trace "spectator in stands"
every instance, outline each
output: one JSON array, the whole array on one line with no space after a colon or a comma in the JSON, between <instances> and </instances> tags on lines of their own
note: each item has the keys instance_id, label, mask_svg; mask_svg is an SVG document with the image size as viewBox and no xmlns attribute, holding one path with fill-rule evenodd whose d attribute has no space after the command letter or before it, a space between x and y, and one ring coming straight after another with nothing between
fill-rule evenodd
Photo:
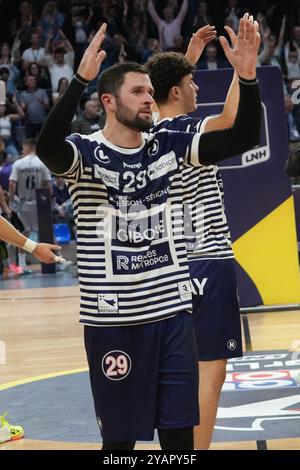
<instances>
[{"instance_id":1,"label":"spectator in stands","mask_svg":"<svg viewBox=\"0 0 300 470\"><path fill-rule=\"evenodd\" d=\"M56 40L60 38L61 33L61 29L63 26L65 19L64 15L60 12L59 12L55 1L50 0L46 3L44 7L39 21L39 25L41 26L42 34L42 42L44 45L47 40L49 33L51 33L54 40Z\"/></svg>"},{"instance_id":2,"label":"spectator in stands","mask_svg":"<svg viewBox=\"0 0 300 470\"><path fill-rule=\"evenodd\" d=\"M26 1L22 1L19 6L18 12L16 17L12 19L11 26L11 36L13 37L18 36L18 41L20 42L20 46L23 50L30 45L30 38L37 24L37 20L36 15L34 11L30 2Z\"/></svg>"},{"instance_id":3,"label":"spectator in stands","mask_svg":"<svg viewBox=\"0 0 300 470\"><path fill-rule=\"evenodd\" d=\"M53 199L53 213L54 223L60 223L64 222L68 224L70 228L70 233L75 233L74 212L72 203L69 192L67 186L63 177L56 176L53 183L53 191L52 195Z\"/></svg>"},{"instance_id":4,"label":"spectator in stands","mask_svg":"<svg viewBox=\"0 0 300 470\"><path fill-rule=\"evenodd\" d=\"M6 151L4 142L2 138L0 138L0 184L4 191L8 193L9 183L9 178L12 170L12 166L13 164L11 159L8 155Z\"/></svg>"},{"instance_id":5,"label":"spectator in stands","mask_svg":"<svg viewBox=\"0 0 300 470\"><path fill-rule=\"evenodd\" d=\"M205 70L217 70L215 69L230 67L227 61L223 60L218 57L218 52L217 47L214 43L210 43L206 46L204 59L202 59L198 62L197 67L198 69Z\"/></svg>"},{"instance_id":6,"label":"spectator in stands","mask_svg":"<svg viewBox=\"0 0 300 470\"><path fill-rule=\"evenodd\" d=\"M7 248L7 244L1 238L0 243L0 269L2 273L2 278L7 279L11 277L20 276L22 273L22 269L15 265L10 262L9 256ZM5 195L0 184L0 212L6 219L10 219L11 215L11 211L7 204L7 200Z\"/></svg>"},{"instance_id":7,"label":"spectator in stands","mask_svg":"<svg viewBox=\"0 0 300 470\"><path fill-rule=\"evenodd\" d=\"M22 91L19 96L21 107L25 114L24 123L25 121L25 130L27 138L36 138L40 131L48 111L49 105L49 99L47 94L44 89L37 88L36 83L36 77L29 75L25 78L26 90Z\"/></svg>"},{"instance_id":8,"label":"spectator in stands","mask_svg":"<svg viewBox=\"0 0 300 470\"><path fill-rule=\"evenodd\" d=\"M105 48L107 55L105 62L105 67L108 67L118 62L130 61L134 61L141 62L141 56L138 52L137 49L131 46L123 35L119 33L115 33L110 40L108 37L105 44Z\"/></svg>"},{"instance_id":9,"label":"spectator in stands","mask_svg":"<svg viewBox=\"0 0 300 470\"><path fill-rule=\"evenodd\" d=\"M294 106L293 104L292 97L288 94L286 94L284 98L285 104L285 110L287 118L288 131L289 145L291 152L297 144L298 147L300 139L300 135L298 131L297 126L295 122L293 111Z\"/></svg>"},{"instance_id":10,"label":"spectator in stands","mask_svg":"<svg viewBox=\"0 0 300 470\"><path fill-rule=\"evenodd\" d=\"M290 153L286 164L286 171L289 176L295 178L300 177L300 147L299 145L293 149Z\"/></svg>"},{"instance_id":11,"label":"spectator in stands","mask_svg":"<svg viewBox=\"0 0 300 470\"><path fill-rule=\"evenodd\" d=\"M71 8L71 21L74 39L75 64L74 66L76 70L79 64L84 51L88 44L90 33L90 25L93 14L91 7L89 9L89 13L86 17L86 6L78 4L73 4Z\"/></svg>"},{"instance_id":12,"label":"spectator in stands","mask_svg":"<svg viewBox=\"0 0 300 470\"><path fill-rule=\"evenodd\" d=\"M238 5L238 1L236 0L228 0L228 4L225 10L225 17L230 18L232 23L232 28L235 33L237 33L239 25L239 19L242 15L242 12Z\"/></svg>"},{"instance_id":13,"label":"spectator in stands","mask_svg":"<svg viewBox=\"0 0 300 470\"><path fill-rule=\"evenodd\" d=\"M40 64L44 61L45 51L43 47L41 47L41 40L40 36L37 32L33 32L31 36L31 47L24 50L24 51L21 57L22 59L22 66L24 70L28 70L27 69L30 63L34 62Z\"/></svg>"},{"instance_id":14,"label":"spectator in stands","mask_svg":"<svg viewBox=\"0 0 300 470\"><path fill-rule=\"evenodd\" d=\"M148 38L146 47L144 49L142 55L142 62L145 62L154 54L162 51L160 47L159 42L156 38Z\"/></svg>"},{"instance_id":15,"label":"spectator in stands","mask_svg":"<svg viewBox=\"0 0 300 470\"><path fill-rule=\"evenodd\" d=\"M53 92L57 91L60 78L65 77L70 81L73 77L74 71L74 50L72 45L60 29L59 32L63 39L62 46L55 49L53 53L51 53L51 44L53 36L53 31L49 32L47 41L45 47L45 62L47 65L50 74L52 91Z\"/></svg>"},{"instance_id":16,"label":"spectator in stands","mask_svg":"<svg viewBox=\"0 0 300 470\"><path fill-rule=\"evenodd\" d=\"M258 57L258 65L274 65L280 67L283 71L282 54L284 41L284 37L286 25L286 16L284 16L282 22L279 36L277 41L276 35L270 34L270 30L265 28L261 34L261 39L262 49Z\"/></svg>"},{"instance_id":17,"label":"spectator in stands","mask_svg":"<svg viewBox=\"0 0 300 470\"><path fill-rule=\"evenodd\" d=\"M12 133L12 124L14 121L18 121L24 117L24 113L22 109L19 105L15 99L15 105L19 113L13 114L6 114L6 104L0 103L0 136L3 140L5 144L7 154L13 157L18 157L19 153L16 146L17 145L13 138Z\"/></svg>"},{"instance_id":18,"label":"spectator in stands","mask_svg":"<svg viewBox=\"0 0 300 470\"><path fill-rule=\"evenodd\" d=\"M61 77L58 83L58 86L57 91L56 91L52 93L52 97L53 105L57 104L56 103L60 98L66 90L69 84L69 80L65 77Z\"/></svg>"},{"instance_id":19,"label":"spectator in stands","mask_svg":"<svg viewBox=\"0 0 300 470\"><path fill-rule=\"evenodd\" d=\"M153 21L157 27L159 35L159 40L160 46L162 50L172 49L175 45L175 38L181 35L182 24L185 18L187 12L188 6L188 0L183 0L181 7L177 16L174 18L174 11L172 7L168 6L164 8L163 13L164 19L160 18L155 8L152 0L149 0L148 7L148 11Z\"/></svg>"},{"instance_id":20,"label":"spectator in stands","mask_svg":"<svg viewBox=\"0 0 300 470\"><path fill-rule=\"evenodd\" d=\"M285 50L285 60L287 71L287 79L290 81L296 80L300 78L300 49L297 47L291 46L291 48Z\"/></svg>"},{"instance_id":21,"label":"spectator in stands","mask_svg":"<svg viewBox=\"0 0 300 470\"><path fill-rule=\"evenodd\" d=\"M104 114L100 114L98 105L96 104L94 100L88 100L84 106L84 110L81 116L76 119L72 123L71 129L72 133L91 134L103 128L104 127L105 119Z\"/></svg>"},{"instance_id":22,"label":"spectator in stands","mask_svg":"<svg viewBox=\"0 0 300 470\"><path fill-rule=\"evenodd\" d=\"M49 76L48 71L37 63L35 62L31 62L28 67L27 71L26 72L26 76L30 75L35 77L36 79L37 88L45 89L46 90L51 89L50 77Z\"/></svg>"},{"instance_id":23,"label":"spectator in stands","mask_svg":"<svg viewBox=\"0 0 300 470\"><path fill-rule=\"evenodd\" d=\"M93 92L90 97L90 100L92 100L96 106L97 109L99 113L103 113L102 108L100 104L98 92Z\"/></svg>"},{"instance_id":24,"label":"spectator in stands","mask_svg":"<svg viewBox=\"0 0 300 470\"><path fill-rule=\"evenodd\" d=\"M6 83L7 89L7 93L11 95L15 92L17 80L20 75L20 71L15 64L15 58L11 54L11 46L7 43L2 43L0 50L0 72L3 68L3 72L0 73L4 74L7 73L7 77L1 77Z\"/></svg>"},{"instance_id":25,"label":"spectator in stands","mask_svg":"<svg viewBox=\"0 0 300 470\"><path fill-rule=\"evenodd\" d=\"M293 40L299 49L300 47L300 25L295 25L293 29L292 42Z\"/></svg>"},{"instance_id":26,"label":"spectator in stands","mask_svg":"<svg viewBox=\"0 0 300 470\"><path fill-rule=\"evenodd\" d=\"M48 188L51 194L52 188L52 179L50 173L44 164L40 161L35 152L35 143L34 139L28 139L24 141L22 148L23 153L22 157L14 163L9 182L9 195L11 208L15 210L16 198L16 194L18 189L17 208L17 213L24 226L24 233L27 237L32 232L38 233L36 190L43 187ZM26 264L26 253L20 250L19 255L19 264L22 268L24 274L30 274L31 270L27 269Z\"/></svg>"},{"instance_id":27,"label":"spectator in stands","mask_svg":"<svg viewBox=\"0 0 300 470\"><path fill-rule=\"evenodd\" d=\"M195 32L202 27L209 24L212 24L212 20L209 16L208 18L207 9L207 5L206 1L200 1L198 4L196 15L194 18L192 28L193 26L193 32Z\"/></svg>"}]
</instances>

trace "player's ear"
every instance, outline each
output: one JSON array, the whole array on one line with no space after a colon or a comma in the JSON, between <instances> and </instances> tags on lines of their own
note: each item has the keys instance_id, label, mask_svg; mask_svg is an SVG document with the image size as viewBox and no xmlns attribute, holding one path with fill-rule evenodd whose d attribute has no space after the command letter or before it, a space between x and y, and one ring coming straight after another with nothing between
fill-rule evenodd
<instances>
[{"instance_id":1,"label":"player's ear","mask_svg":"<svg viewBox=\"0 0 300 470\"><path fill-rule=\"evenodd\" d=\"M101 101L103 105L103 108L106 110L113 112L116 110L116 102L115 98L112 94L106 93L101 95Z\"/></svg>"},{"instance_id":2,"label":"player's ear","mask_svg":"<svg viewBox=\"0 0 300 470\"><path fill-rule=\"evenodd\" d=\"M174 86L170 89L169 94L169 98L171 98L173 100L178 100L180 96L180 90L178 86Z\"/></svg>"}]
</instances>

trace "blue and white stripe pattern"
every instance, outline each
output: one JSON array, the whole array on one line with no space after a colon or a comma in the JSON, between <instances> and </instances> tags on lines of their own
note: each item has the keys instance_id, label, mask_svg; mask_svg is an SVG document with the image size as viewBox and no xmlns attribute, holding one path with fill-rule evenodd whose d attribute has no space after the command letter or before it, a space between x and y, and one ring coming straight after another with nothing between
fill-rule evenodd
<instances>
[{"instance_id":1,"label":"blue and white stripe pattern","mask_svg":"<svg viewBox=\"0 0 300 470\"><path fill-rule=\"evenodd\" d=\"M81 296L80 321L85 324L99 326L113 326L139 324L156 321L173 316L183 310L191 308L191 290L183 223L183 191L182 174L184 158L197 162L199 135L178 132L172 133L144 134L140 147L132 149L123 149L108 142L100 131L88 136L73 134L66 139L74 148L74 160L71 168L64 176L67 182L73 203L77 222L77 246L78 268Z\"/></svg>"}]
</instances>

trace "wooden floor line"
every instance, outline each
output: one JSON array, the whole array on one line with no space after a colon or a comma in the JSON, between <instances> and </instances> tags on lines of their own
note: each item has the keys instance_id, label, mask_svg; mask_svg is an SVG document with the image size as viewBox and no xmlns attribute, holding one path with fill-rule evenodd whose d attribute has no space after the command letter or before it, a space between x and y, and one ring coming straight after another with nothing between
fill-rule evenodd
<instances>
[{"instance_id":1,"label":"wooden floor line","mask_svg":"<svg viewBox=\"0 0 300 470\"><path fill-rule=\"evenodd\" d=\"M58 296L44 297L46 296L38 297L18 297L0 298L0 301L17 301L22 300L20 301L28 300L32 301L33 300L51 300L56 299L54 300L61 301L62 299L71 298L78 298L81 296L79 295L71 295L69 296L62 296L56 297Z\"/></svg>"},{"instance_id":2,"label":"wooden floor line","mask_svg":"<svg viewBox=\"0 0 300 470\"><path fill-rule=\"evenodd\" d=\"M81 368L69 370L60 371L41 375L33 377L29 377L15 381L10 382L0 385L0 391L3 391L14 387L44 380L63 376L76 374L89 371L88 370L87 366L86 368Z\"/></svg>"}]
</instances>

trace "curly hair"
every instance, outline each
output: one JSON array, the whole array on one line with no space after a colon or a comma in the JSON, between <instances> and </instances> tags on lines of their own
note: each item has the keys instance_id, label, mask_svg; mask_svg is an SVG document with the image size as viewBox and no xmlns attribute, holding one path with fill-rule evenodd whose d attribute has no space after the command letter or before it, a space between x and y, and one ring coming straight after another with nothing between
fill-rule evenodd
<instances>
[{"instance_id":1,"label":"curly hair","mask_svg":"<svg viewBox=\"0 0 300 470\"><path fill-rule=\"evenodd\" d=\"M165 52L161 53L158 53L152 56L145 65L148 69L151 81L154 88L154 99L157 104L162 104L167 102L170 89L174 86L178 86L183 78L193 72L195 68L193 64L182 54L174 52Z\"/></svg>"}]
</instances>

